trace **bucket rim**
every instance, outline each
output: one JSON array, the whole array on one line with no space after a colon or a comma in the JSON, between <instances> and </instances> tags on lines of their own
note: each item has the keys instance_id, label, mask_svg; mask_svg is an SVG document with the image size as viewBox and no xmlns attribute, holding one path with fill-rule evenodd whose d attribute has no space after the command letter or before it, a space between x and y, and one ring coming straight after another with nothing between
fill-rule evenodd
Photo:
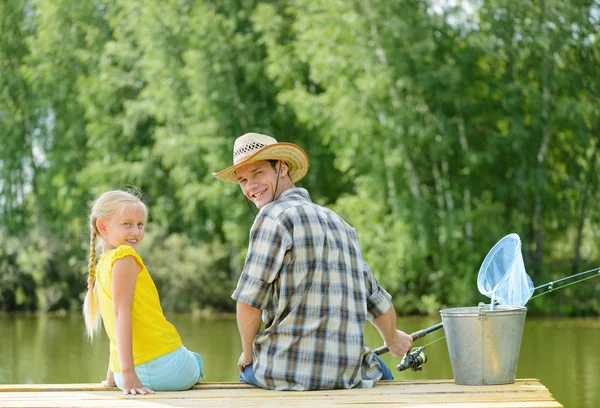
<instances>
[{"instance_id":1,"label":"bucket rim","mask_svg":"<svg viewBox=\"0 0 600 408\"><path fill-rule=\"evenodd\" d=\"M460 314L478 315L483 313L486 314L497 314L522 313L526 313L527 307L523 306L503 305L496 305L493 311L490 309L490 305L486 304L485 306L459 307L443 309L439 311L442 316L447 315L462 315Z\"/></svg>"}]
</instances>

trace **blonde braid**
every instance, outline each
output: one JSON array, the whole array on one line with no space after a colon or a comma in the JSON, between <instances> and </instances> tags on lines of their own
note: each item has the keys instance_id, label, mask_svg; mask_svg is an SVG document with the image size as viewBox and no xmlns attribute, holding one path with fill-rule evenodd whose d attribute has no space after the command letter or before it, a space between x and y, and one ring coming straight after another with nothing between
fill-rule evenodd
<instances>
[{"instance_id":1,"label":"blonde braid","mask_svg":"<svg viewBox=\"0 0 600 408\"><path fill-rule=\"evenodd\" d=\"M97 237L96 228L92 227L90 239L90 257L88 265L88 290L93 290L96 276L96 245Z\"/></svg>"},{"instance_id":2,"label":"blonde braid","mask_svg":"<svg viewBox=\"0 0 600 408\"><path fill-rule=\"evenodd\" d=\"M95 333L98 331L100 323L100 315L98 301L95 290L96 270L96 251L97 231L94 220L92 218L91 223L90 250L90 257L88 265L88 290L84 302L83 309L87 335L91 341Z\"/></svg>"}]
</instances>

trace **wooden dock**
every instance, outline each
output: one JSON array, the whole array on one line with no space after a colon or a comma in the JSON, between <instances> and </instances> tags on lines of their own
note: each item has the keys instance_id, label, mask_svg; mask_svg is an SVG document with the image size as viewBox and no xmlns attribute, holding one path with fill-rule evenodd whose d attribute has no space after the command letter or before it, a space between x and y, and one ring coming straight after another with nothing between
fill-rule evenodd
<instances>
[{"instance_id":1,"label":"wooden dock","mask_svg":"<svg viewBox=\"0 0 600 408\"><path fill-rule=\"evenodd\" d=\"M363 407L377 408L394 407L409 407L428 408L449 407L473 408L478 407L502 408L545 407L564 407L552 397L548 389L536 379L519 379L514 384L485 386L467 386L454 384L453 380L393 381L382 381L371 389L360 389L300 392L283 392L269 391L239 383L200 383L190 390L178 392L159 392L153 395L137 396L126 396L116 388L107 389L95 384L0 385L0 407L190 407L231 407L276 408L348 406L352 408Z\"/></svg>"}]
</instances>

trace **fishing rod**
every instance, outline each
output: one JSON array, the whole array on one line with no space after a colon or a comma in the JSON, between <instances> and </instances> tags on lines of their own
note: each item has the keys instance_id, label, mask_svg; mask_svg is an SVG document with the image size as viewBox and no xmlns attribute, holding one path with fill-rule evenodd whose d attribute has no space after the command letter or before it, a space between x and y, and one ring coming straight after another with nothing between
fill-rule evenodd
<instances>
[{"instance_id":1,"label":"fishing rod","mask_svg":"<svg viewBox=\"0 0 600 408\"><path fill-rule=\"evenodd\" d=\"M428 328L420 330L410 335L414 341L420 338L424 337L428 334L443 327L443 322L442 324L441 322L437 324ZM373 350L376 355L380 355L388 352L389 348L385 346L382 346L378 348L374 350Z\"/></svg>"},{"instance_id":2,"label":"fishing rod","mask_svg":"<svg viewBox=\"0 0 600 408\"><path fill-rule=\"evenodd\" d=\"M396 369L399 371L403 371L410 368L414 371L422 371L422 365L427 361L427 357L423 351L426 346L422 346L408 351L397 366ZM443 327L443 323L440 323L425 329L420 330L410 335L414 341L418 339L426 336L426 335ZM380 355L388 352L389 348L385 346L382 346L374 350L375 355Z\"/></svg>"},{"instance_id":3,"label":"fishing rod","mask_svg":"<svg viewBox=\"0 0 600 408\"><path fill-rule=\"evenodd\" d=\"M600 275L600 266L593 269L575 274L535 287L532 293L541 289L547 288L547 291L532 297L528 300L547 294L555 290L558 290L573 285ZM423 363L427 362L427 358L424 352L425 345L408 351L396 367L397 371L403 371L409 368L414 371L421 371ZM438 324L411 334L413 341L426 336L426 335L443 327L443 322L438 323ZM584 276L594 272L598 272L597 275L585 277L574 282L560 286L555 289L554 285L574 278ZM389 351L388 347L383 346L374 350L375 355L381 355Z\"/></svg>"},{"instance_id":4,"label":"fishing rod","mask_svg":"<svg viewBox=\"0 0 600 408\"><path fill-rule=\"evenodd\" d=\"M598 276L600 276L600 266L586 271L578 273L553 281L538 286L533 288L532 293L538 290L547 288L547 291L538 294L534 296L530 296L526 301L536 298L551 292L555 290L563 289L564 288ZM586 277L567 284L561 285L556 288L554 286L555 284L564 282L571 279L587 275L594 272L598 272L598 274ZM492 300L492 310L494 305L501 305L497 300Z\"/></svg>"},{"instance_id":5,"label":"fishing rod","mask_svg":"<svg viewBox=\"0 0 600 408\"><path fill-rule=\"evenodd\" d=\"M596 268L586 271L579 273L563 278L535 287L534 291L545 288L548 288L548 291L544 293L550 292L554 290L554 284L560 283L571 279L589 274L593 272L597 272L600 277L600 267L596 267ZM594 277L595 276L591 276L580 280L567 285L563 285L557 288L557 290L562 288Z\"/></svg>"}]
</instances>

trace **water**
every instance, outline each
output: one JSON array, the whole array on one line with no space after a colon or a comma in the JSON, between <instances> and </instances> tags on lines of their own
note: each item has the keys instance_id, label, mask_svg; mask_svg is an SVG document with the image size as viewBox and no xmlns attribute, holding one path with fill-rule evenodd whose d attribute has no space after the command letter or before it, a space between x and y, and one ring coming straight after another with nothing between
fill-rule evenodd
<instances>
[{"instance_id":1,"label":"water","mask_svg":"<svg viewBox=\"0 0 600 408\"><path fill-rule=\"evenodd\" d=\"M85 339L83 324L79 316L57 316L45 315L35 316L0 314L0 384L30 383L98 383L105 377L108 363L108 343L105 335L102 331L92 345ZM596 346L600 333L600 319L544 319L527 317L522 342L516 378L537 378L546 386L557 400L568 408L589 408L600 406L600 390L595 383L600 376L600 349ZM217 318L203 318L186 315L168 315L169 320L175 325L188 349L199 352L203 356L207 382L237 381L238 372L236 364L241 351L235 318L231 316L221 316ZM397 372L394 368L400 360L386 353L382 358L391 367L396 379L452 379L453 377L445 339L426 347L427 361L422 372ZM398 326L409 333L437 324L441 319L426 317L399 318ZM369 325L366 334L367 344L374 348L382 344L375 328ZM417 341L414 345L424 345L443 336L443 328Z\"/></svg>"}]
</instances>

